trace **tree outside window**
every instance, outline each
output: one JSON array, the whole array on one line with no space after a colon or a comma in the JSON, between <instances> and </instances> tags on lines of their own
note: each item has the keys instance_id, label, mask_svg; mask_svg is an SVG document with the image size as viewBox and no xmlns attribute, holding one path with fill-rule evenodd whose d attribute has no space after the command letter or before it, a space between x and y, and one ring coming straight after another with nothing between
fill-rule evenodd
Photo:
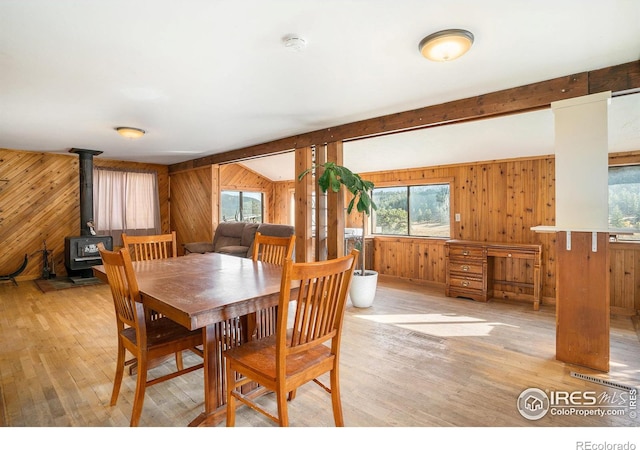
<instances>
[{"instance_id":1,"label":"tree outside window","mask_svg":"<svg viewBox=\"0 0 640 450\"><path fill-rule=\"evenodd\" d=\"M640 166L636 165L629 166L618 166L610 167L608 180L609 210L608 223L611 228L619 228L640 229ZM619 235L617 239L636 240L640 240L640 236L636 234L634 235Z\"/></svg>"},{"instance_id":2,"label":"tree outside window","mask_svg":"<svg viewBox=\"0 0 640 450\"><path fill-rule=\"evenodd\" d=\"M425 185L375 188L373 192L373 200L378 206L378 210L374 212L372 219L372 226L373 234L378 234L435 237L450 237L450 184L430 184Z\"/></svg>"}]
</instances>

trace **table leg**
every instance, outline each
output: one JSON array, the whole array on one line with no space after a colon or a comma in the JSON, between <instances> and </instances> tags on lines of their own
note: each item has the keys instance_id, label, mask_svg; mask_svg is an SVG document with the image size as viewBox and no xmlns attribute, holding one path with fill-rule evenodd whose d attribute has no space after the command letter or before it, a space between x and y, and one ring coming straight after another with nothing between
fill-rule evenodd
<instances>
[{"instance_id":1,"label":"table leg","mask_svg":"<svg viewBox=\"0 0 640 450\"><path fill-rule=\"evenodd\" d=\"M224 420L226 413L226 378L223 351L228 348L237 346L250 340L267 336L275 332L275 319L277 312L277 305L255 313L251 313L241 317L208 325L202 329L203 336L204 368L204 412L191 422L189 426L215 425ZM255 389L257 385L247 385L248 390Z\"/></svg>"},{"instance_id":2,"label":"table leg","mask_svg":"<svg viewBox=\"0 0 640 450\"><path fill-rule=\"evenodd\" d=\"M224 375L224 370L222 350L223 342L223 333L221 332L227 323L224 322L208 325L202 328L203 338L204 364L204 411L188 425L191 426L214 425L224 420L225 415L224 400L225 396L223 379Z\"/></svg>"}]
</instances>

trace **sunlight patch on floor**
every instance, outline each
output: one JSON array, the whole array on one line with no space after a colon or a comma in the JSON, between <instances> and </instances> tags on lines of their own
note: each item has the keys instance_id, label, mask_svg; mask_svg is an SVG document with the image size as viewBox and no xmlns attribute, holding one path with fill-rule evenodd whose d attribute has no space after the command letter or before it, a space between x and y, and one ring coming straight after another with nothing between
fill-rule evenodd
<instances>
[{"instance_id":1,"label":"sunlight patch on floor","mask_svg":"<svg viewBox=\"0 0 640 450\"><path fill-rule=\"evenodd\" d=\"M467 337L488 336L496 327L500 326L514 328L519 328L515 326L497 322L487 322L482 319L471 317L452 314L417 314L395 315L356 315L355 317L380 323L391 324L402 328L432 336L443 337Z\"/></svg>"}]
</instances>

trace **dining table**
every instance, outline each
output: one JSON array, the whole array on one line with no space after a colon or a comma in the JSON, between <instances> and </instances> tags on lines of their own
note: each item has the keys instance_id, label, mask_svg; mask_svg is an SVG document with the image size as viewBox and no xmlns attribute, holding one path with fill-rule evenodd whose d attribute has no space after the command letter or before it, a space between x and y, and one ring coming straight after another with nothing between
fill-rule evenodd
<instances>
[{"instance_id":1,"label":"dining table","mask_svg":"<svg viewBox=\"0 0 640 450\"><path fill-rule=\"evenodd\" d=\"M263 337L275 333L275 320L280 293L282 266L219 253L204 253L157 260L134 261L133 266L136 276L142 301L146 307L167 317L191 330L201 329L203 334L204 379L204 411L189 424L190 426L215 425L224 419L226 400L226 378L223 352L227 349L252 339ZM103 265L95 265L93 271L95 276L108 283ZM296 288L292 286L291 293L293 298Z\"/></svg>"}]
</instances>

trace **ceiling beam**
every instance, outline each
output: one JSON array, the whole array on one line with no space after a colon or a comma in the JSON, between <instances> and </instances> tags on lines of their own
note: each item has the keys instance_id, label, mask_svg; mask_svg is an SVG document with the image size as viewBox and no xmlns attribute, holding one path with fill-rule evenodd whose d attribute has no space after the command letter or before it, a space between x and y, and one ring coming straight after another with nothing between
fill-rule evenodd
<instances>
[{"instance_id":1,"label":"ceiling beam","mask_svg":"<svg viewBox=\"0 0 640 450\"><path fill-rule=\"evenodd\" d=\"M555 101L606 91L612 91L613 95L628 93L640 89L640 60L592 71L579 73L477 96L355 122L284 138L269 142L170 165L168 172L172 173L208 165L235 162L288 151L298 148L331 142L351 140L396 132L499 116L546 108Z\"/></svg>"}]
</instances>

